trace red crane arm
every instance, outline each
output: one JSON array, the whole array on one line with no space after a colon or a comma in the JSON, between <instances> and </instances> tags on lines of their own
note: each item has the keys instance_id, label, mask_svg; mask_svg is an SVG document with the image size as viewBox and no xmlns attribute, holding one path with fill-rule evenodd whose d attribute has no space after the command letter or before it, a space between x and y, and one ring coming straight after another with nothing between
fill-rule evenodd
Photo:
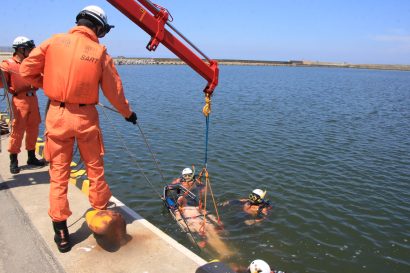
<instances>
[{"instance_id":1,"label":"red crane arm","mask_svg":"<svg viewBox=\"0 0 410 273\"><path fill-rule=\"evenodd\" d=\"M161 43L192 68L205 79L208 83L204 90L205 93L211 95L218 83L219 70L217 61L206 58L208 62L205 61L198 56L175 36L165 28L165 24L167 24L168 16L167 10L163 8L157 9L150 1L144 0L106 0L151 36L151 39L146 48L151 51L156 49L159 43Z\"/></svg>"}]
</instances>

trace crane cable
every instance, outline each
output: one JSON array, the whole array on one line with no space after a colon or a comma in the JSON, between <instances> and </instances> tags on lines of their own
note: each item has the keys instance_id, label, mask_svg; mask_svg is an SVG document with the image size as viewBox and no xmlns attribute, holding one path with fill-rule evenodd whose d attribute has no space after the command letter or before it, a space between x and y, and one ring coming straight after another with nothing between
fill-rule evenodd
<instances>
[{"instance_id":1,"label":"crane cable","mask_svg":"<svg viewBox=\"0 0 410 273\"><path fill-rule=\"evenodd\" d=\"M110 123L118 137L122 143L122 147L134 161L141 172L146 181L150 184L151 187L160 198L161 199L163 199L162 195L158 192L150 180L145 173L134 154L131 152L127 146L125 141L121 134L120 134L114 125L112 120L110 119L105 110L106 109L110 110L114 112L119 113L118 111L110 107L104 105L100 103L97 104L102 107L103 113L106 118ZM157 166L158 166L154 155L151 151L151 155L152 155ZM142 131L138 121L136 123L141 132ZM145 135L142 135L145 141ZM164 179L162 175L161 174L162 179Z\"/></svg>"},{"instance_id":2,"label":"crane cable","mask_svg":"<svg viewBox=\"0 0 410 273\"><path fill-rule=\"evenodd\" d=\"M202 207L202 200L200 200L200 208L202 209L204 217L203 218L203 222L200 228L200 233L205 236L205 227L207 222L206 218L207 210L206 211L207 206L207 202L208 188L212 199L216 216L217 214L218 225L222 226L222 222L221 222L219 213L212 188L207 167L208 153L209 131L210 118L211 108L211 95L208 93L206 93L205 98L205 104L202 110L206 120L205 141L205 151L204 166L202 170L199 175L200 180L204 174L205 176L205 182L204 203Z\"/></svg>"},{"instance_id":3,"label":"crane cable","mask_svg":"<svg viewBox=\"0 0 410 273\"><path fill-rule=\"evenodd\" d=\"M142 136L147 147L150 153L152 158L155 163L157 169L160 174L162 181L165 185L165 179L161 169L159 166L158 161L148 142L147 138L144 133L141 127L138 122L137 120L136 123ZM102 107L117 113L119 113L118 111L110 107L104 105L100 103L97 104Z\"/></svg>"},{"instance_id":4,"label":"crane cable","mask_svg":"<svg viewBox=\"0 0 410 273\"><path fill-rule=\"evenodd\" d=\"M101 103L97 104L102 107L103 112L106 118L110 123L114 129L121 141L123 145L122 145L124 149L134 161L137 165L138 167L145 179L150 185L157 195L159 195L160 199L164 201L164 197L159 193L153 185L152 183L146 175L136 158L127 147L123 138L116 128L113 124L112 120L109 118L104 108L114 112L119 113L118 111L110 107L106 106ZM165 180L156 158L146 138L137 120L137 122L136 123L147 146L156 165L158 170L160 173L164 184L165 184ZM187 228L187 231L197 247L200 252L201 250L190 229L186 219L182 212L180 208L178 208L178 210Z\"/></svg>"},{"instance_id":5,"label":"crane cable","mask_svg":"<svg viewBox=\"0 0 410 273\"><path fill-rule=\"evenodd\" d=\"M209 123L210 119L209 115L211 111L211 99L209 94L207 93L205 97L205 105L203 108L203 113L206 119L205 144L205 152L204 167L199 176L199 180L205 173L205 191L204 198L205 200L204 205L201 209L203 210L204 218L203 222L200 228L200 233L205 234L206 217L207 211L206 212L207 202L207 193L209 189L213 202L216 215L217 215L218 224L221 225L220 217L211 184L209 177L209 173L207 167L208 152L209 132ZM157 194L163 201L163 196L156 190L152 183L146 175L133 154L129 150L125 144L122 136L115 130L118 136L123 143L123 147L134 160L143 175L146 180ZM137 125L140 131L145 143L148 148L158 170L161 176L162 181L165 185L165 180L162 172L160 168L157 160L148 142L146 137L137 121ZM101 103L97 104L102 107L104 114L108 120L112 123L105 111L104 108L114 112L119 113L118 111L110 107L106 106ZM189 230L189 228L184 218L184 221ZM182 217L182 213L180 212L180 213Z\"/></svg>"}]
</instances>

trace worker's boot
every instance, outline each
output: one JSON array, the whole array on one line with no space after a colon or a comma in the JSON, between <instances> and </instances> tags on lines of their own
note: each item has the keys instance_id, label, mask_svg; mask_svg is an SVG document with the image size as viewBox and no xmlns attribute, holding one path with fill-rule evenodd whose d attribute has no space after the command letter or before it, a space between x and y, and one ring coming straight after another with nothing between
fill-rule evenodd
<instances>
[{"instance_id":1,"label":"worker's boot","mask_svg":"<svg viewBox=\"0 0 410 273\"><path fill-rule=\"evenodd\" d=\"M16 174L20 172L20 168L18 166L18 161L17 154L10 154L10 171L12 174Z\"/></svg>"},{"instance_id":2,"label":"worker's boot","mask_svg":"<svg viewBox=\"0 0 410 273\"><path fill-rule=\"evenodd\" d=\"M29 165L40 166L44 166L45 164L46 163L42 160L37 159L35 155L35 150L29 150L27 151L28 153L28 157L27 164Z\"/></svg>"},{"instance_id":3,"label":"worker's boot","mask_svg":"<svg viewBox=\"0 0 410 273\"><path fill-rule=\"evenodd\" d=\"M64 253L70 251L72 246L69 238L69 234L66 221L56 222L53 221L53 226L55 234L54 236L54 240L57 245L58 249L61 253Z\"/></svg>"}]
</instances>

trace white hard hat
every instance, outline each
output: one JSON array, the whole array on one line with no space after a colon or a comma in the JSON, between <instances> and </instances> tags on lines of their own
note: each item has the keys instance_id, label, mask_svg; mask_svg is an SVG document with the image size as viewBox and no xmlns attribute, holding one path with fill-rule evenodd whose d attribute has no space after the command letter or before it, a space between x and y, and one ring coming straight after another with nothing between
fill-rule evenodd
<instances>
[{"instance_id":1,"label":"white hard hat","mask_svg":"<svg viewBox=\"0 0 410 273\"><path fill-rule=\"evenodd\" d=\"M256 194L262 199L264 198L266 194L266 190L264 191L263 191L260 189L256 189L252 191L255 195Z\"/></svg>"},{"instance_id":2,"label":"white hard hat","mask_svg":"<svg viewBox=\"0 0 410 273\"><path fill-rule=\"evenodd\" d=\"M34 41L24 36L19 36L15 38L12 45L13 48L16 49L19 47L21 47L34 48L35 46Z\"/></svg>"},{"instance_id":3,"label":"white hard hat","mask_svg":"<svg viewBox=\"0 0 410 273\"><path fill-rule=\"evenodd\" d=\"M97 33L97 37L102 37L110 31L110 29L114 27L113 25L109 25L108 22L107 17L103 9L99 7L94 5L90 5L82 9L76 18L76 22L77 22L81 19L85 18L90 20L95 24L102 26L102 30L101 33Z\"/></svg>"},{"instance_id":4,"label":"white hard hat","mask_svg":"<svg viewBox=\"0 0 410 273\"><path fill-rule=\"evenodd\" d=\"M191 168L185 168L184 170L183 168L182 175L191 175L193 172Z\"/></svg>"},{"instance_id":5,"label":"white hard hat","mask_svg":"<svg viewBox=\"0 0 410 273\"><path fill-rule=\"evenodd\" d=\"M270 267L265 261L258 259L256 260L255 260L250 264L249 269L250 273L270 273L271 271Z\"/></svg>"}]
</instances>

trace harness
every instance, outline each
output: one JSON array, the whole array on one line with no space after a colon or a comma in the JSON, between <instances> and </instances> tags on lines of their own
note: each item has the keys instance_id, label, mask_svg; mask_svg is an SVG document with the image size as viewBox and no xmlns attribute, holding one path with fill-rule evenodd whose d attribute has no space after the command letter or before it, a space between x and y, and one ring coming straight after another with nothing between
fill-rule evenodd
<instances>
[{"instance_id":1,"label":"harness","mask_svg":"<svg viewBox=\"0 0 410 273\"><path fill-rule=\"evenodd\" d=\"M257 205L258 206L257 215L260 216L262 215L262 211L264 208L268 208L272 205L270 205L270 201L268 200L266 200L262 199L262 202L258 204L255 203L249 200L246 202L251 206Z\"/></svg>"},{"instance_id":2,"label":"harness","mask_svg":"<svg viewBox=\"0 0 410 273\"><path fill-rule=\"evenodd\" d=\"M164 195L167 207L173 210L174 210L178 209L178 205L179 206L177 202L178 198L182 196L183 197L193 201L198 202L197 196L188 189L179 184L175 184L173 185L167 185L164 190Z\"/></svg>"},{"instance_id":3,"label":"harness","mask_svg":"<svg viewBox=\"0 0 410 273\"><path fill-rule=\"evenodd\" d=\"M262 199L262 203L259 205L258 212L257 211L258 215L261 214L262 214L262 210L265 208L269 208L271 205L270 206L270 201Z\"/></svg>"}]
</instances>

